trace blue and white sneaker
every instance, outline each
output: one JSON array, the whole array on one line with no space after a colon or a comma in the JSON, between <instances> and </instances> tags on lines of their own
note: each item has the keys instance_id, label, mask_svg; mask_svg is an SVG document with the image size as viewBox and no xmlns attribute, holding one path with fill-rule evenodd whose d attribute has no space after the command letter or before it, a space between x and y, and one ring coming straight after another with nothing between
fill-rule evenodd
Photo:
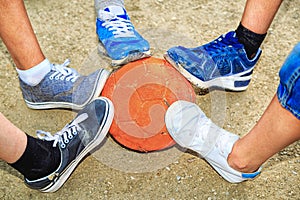
<instances>
[{"instance_id":1,"label":"blue and white sneaker","mask_svg":"<svg viewBox=\"0 0 300 200\"><path fill-rule=\"evenodd\" d=\"M228 156L232 150L233 145L239 138L238 136L218 127L208 118L205 115L197 105L193 103L185 101L177 101L168 108L165 117L166 126L171 137L181 146L199 153L200 157L205 159L224 179L232 183L237 183L255 178L256 176L260 174L261 168L257 171L253 173L243 173L235 170L228 165L227 160Z\"/></svg>"},{"instance_id":2,"label":"blue and white sneaker","mask_svg":"<svg viewBox=\"0 0 300 200\"><path fill-rule=\"evenodd\" d=\"M108 132L112 122L114 113L114 108L112 102L108 99L104 97L101 97L94 100L78 113L74 120L68 124L60 131L53 135L47 132L41 131L37 131L37 134L40 139L48 141L53 141L53 147L59 147L61 160L57 169L52 173L36 180L30 180L25 177L25 183L28 187L44 192L55 192L63 185L80 162L87 154L97 148L104 139Z\"/></svg>"},{"instance_id":3,"label":"blue and white sneaker","mask_svg":"<svg viewBox=\"0 0 300 200\"><path fill-rule=\"evenodd\" d=\"M37 86L32 86L28 85L20 79L20 85L25 102L29 108L36 109L42 109L63 108L76 110L80 110L87 104L100 95L103 88L109 75L108 71L104 69L100 69L91 74L87 76L82 76L74 69L66 67L71 62L67 60L61 65L56 65L52 64L52 69Z\"/></svg>"},{"instance_id":4,"label":"blue and white sneaker","mask_svg":"<svg viewBox=\"0 0 300 200\"><path fill-rule=\"evenodd\" d=\"M174 47L168 50L164 56L170 63L192 83L201 88L205 89L214 87L234 91L242 91L246 90L251 80L253 69L259 58L262 52L260 48L254 58L249 60L243 45L239 43L234 30L221 36L215 40L202 46L194 48L187 48L180 46Z\"/></svg>"},{"instance_id":5,"label":"blue and white sneaker","mask_svg":"<svg viewBox=\"0 0 300 200\"><path fill-rule=\"evenodd\" d=\"M109 6L103 10L99 10L98 16L96 22L96 31L101 44L104 48L109 57L112 59L112 65L115 66L126 64L126 63L150 56L150 47L148 42L136 31L127 14L125 9L120 6Z\"/></svg>"}]
</instances>

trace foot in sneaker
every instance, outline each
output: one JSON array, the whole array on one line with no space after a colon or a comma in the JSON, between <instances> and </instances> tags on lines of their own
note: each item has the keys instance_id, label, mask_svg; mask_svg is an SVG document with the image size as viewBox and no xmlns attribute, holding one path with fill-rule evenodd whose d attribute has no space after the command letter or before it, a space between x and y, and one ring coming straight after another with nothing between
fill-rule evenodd
<instances>
[{"instance_id":1,"label":"foot in sneaker","mask_svg":"<svg viewBox=\"0 0 300 200\"><path fill-rule=\"evenodd\" d=\"M237 183L254 178L260 173L261 169L253 173L243 173L235 170L228 165L227 160L228 156L231 152L234 144L239 138L237 135L230 133L225 130L220 128L209 119L205 115L196 104L184 101L177 101L168 108L165 118L167 129L174 140L181 146L192 150L198 153L226 180L232 183Z\"/></svg>"},{"instance_id":2,"label":"foot in sneaker","mask_svg":"<svg viewBox=\"0 0 300 200\"><path fill-rule=\"evenodd\" d=\"M65 64L59 65L52 65L51 70L38 85L34 86L28 85L20 79L20 85L25 102L29 108L36 109L66 108L69 109L80 110L87 104L95 98L99 96L102 90L109 75L109 72L104 69L100 69L93 73L87 76L82 76L75 70L71 68L66 67L70 61L66 60Z\"/></svg>"},{"instance_id":3,"label":"foot in sneaker","mask_svg":"<svg viewBox=\"0 0 300 200\"><path fill-rule=\"evenodd\" d=\"M115 66L125 64L129 62L150 56L150 50L149 43L136 31L127 14L125 9L120 6L109 6L103 10L99 10L98 16L96 22L96 31L101 44L104 48L109 57L112 59L112 65Z\"/></svg>"},{"instance_id":4,"label":"foot in sneaker","mask_svg":"<svg viewBox=\"0 0 300 200\"><path fill-rule=\"evenodd\" d=\"M250 82L253 69L261 54L261 49L259 49L253 59L249 60L243 45L239 43L234 30L224 35L209 43L199 47L193 48L187 48L180 46L174 47L168 50L165 55L165 58L175 67L191 82L197 86L204 89L214 87L234 91L242 91L246 90Z\"/></svg>"},{"instance_id":5,"label":"foot in sneaker","mask_svg":"<svg viewBox=\"0 0 300 200\"><path fill-rule=\"evenodd\" d=\"M58 168L52 173L36 180L30 180L25 177L25 182L28 187L39 190L42 192L55 192L63 185L79 163L87 154L95 149L104 139L112 123L114 110L112 102L108 99L101 96L93 101L80 111L73 121L65 126L63 129L54 135L52 135L48 132L38 131L38 138L49 141L53 141L53 147L59 146L61 161Z\"/></svg>"}]
</instances>

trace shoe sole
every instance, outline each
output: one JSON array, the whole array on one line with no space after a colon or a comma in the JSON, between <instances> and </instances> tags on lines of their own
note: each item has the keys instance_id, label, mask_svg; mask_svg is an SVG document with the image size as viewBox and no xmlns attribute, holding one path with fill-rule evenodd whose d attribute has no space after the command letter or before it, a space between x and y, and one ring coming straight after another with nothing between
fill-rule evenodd
<instances>
[{"instance_id":1,"label":"shoe sole","mask_svg":"<svg viewBox=\"0 0 300 200\"><path fill-rule=\"evenodd\" d=\"M144 58L149 57L151 56L151 52L150 50L146 51L141 51L143 52L137 51L131 52L128 56L122 59L117 60L113 59L108 55L106 50L104 46L101 42L99 42L98 49L98 53L103 55L110 59L111 59L111 66L115 68L118 68L130 62L131 62Z\"/></svg>"},{"instance_id":2,"label":"shoe sole","mask_svg":"<svg viewBox=\"0 0 300 200\"><path fill-rule=\"evenodd\" d=\"M39 110L42 109L52 109L59 108L76 110L77 111L83 109L85 105L86 105L94 99L100 96L100 94L110 74L107 70L103 69L102 70L97 79L98 84L95 84L93 90L93 92L91 96L85 103L81 105L77 105L73 103L65 102L48 102L36 103L25 100L26 105L30 108Z\"/></svg>"},{"instance_id":3,"label":"shoe sole","mask_svg":"<svg viewBox=\"0 0 300 200\"><path fill-rule=\"evenodd\" d=\"M164 53L164 58L176 69L188 80L196 86L202 89L207 89L215 87L218 88L222 88L226 90L235 91L245 91L248 87L248 85L252 77L252 72L254 68L254 66L251 68L241 73L236 74L231 76L227 76L216 78L212 80L208 81L205 82L194 76L186 70L179 64L178 64L171 59L167 53ZM247 85L245 86L235 86L235 84L241 82L239 83L245 83L246 81Z\"/></svg>"},{"instance_id":4,"label":"shoe sole","mask_svg":"<svg viewBox=\"0 0 300 200\"><path fill-rule=\"evenodd\" d=\"M107 108L106 112L107 112L106 118L107 119L103 120L103 124L99 127L99 130L96 137L93 142L92 142L87 146L85 148L71 163L59 177L57 181L52 185L42 189L39 190L42 192L54 192L61 188L62 186L66 181L74 170L78 165L83 158L90 152L94 150L97 146L99 146L106 136L109 130L113 120L114 114L114 108L113 104L108 98L104 97L100 97L96 99L100 99L106 101L108 106L105 108Z\"/></svg>"},{"instance_id":5,"label":"shoe sole","mask_svg":"<svg viewBox=\"0 0 300 200\"><path fill-rule=\"evenodd\" d=\"M148 51L140 52L135 52L131 53L126 57L122 59L118 60L112 60L111 64L113 67L117 67L128 63L131 62L144 58L149 57L151 56L151 52L149 49Z\"/></svg>"}]
</instances>

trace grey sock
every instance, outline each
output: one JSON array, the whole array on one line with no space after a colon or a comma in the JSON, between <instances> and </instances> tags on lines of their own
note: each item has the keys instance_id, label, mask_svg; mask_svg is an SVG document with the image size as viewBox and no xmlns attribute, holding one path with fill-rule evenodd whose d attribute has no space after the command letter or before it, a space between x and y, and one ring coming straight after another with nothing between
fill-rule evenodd
<instances>
[{"instance_id":1,"label":"grey sock","mask_svg":"<svg viewBox=\"0 0 300 200\"><path fill-rule=\"evenodd\" d=\"M107 7L112 5L124 7L124 0L94 0L94 4L96 13L98 13L99 10L102 10Z\"/></svg>"}]
</instances>

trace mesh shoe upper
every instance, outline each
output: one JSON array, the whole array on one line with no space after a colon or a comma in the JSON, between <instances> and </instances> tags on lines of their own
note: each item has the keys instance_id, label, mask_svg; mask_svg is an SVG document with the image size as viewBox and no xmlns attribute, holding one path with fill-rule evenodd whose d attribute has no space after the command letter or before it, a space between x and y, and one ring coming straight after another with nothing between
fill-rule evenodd
<instances>
[{"instance_id":1,"label":"mesh shoe upper","mask_svg":"<svg viewBox=\"0 0 300 200\"><path fill-rule=\"evenodd\" d=\"M74 120L68 124L60 131L53 135L47 132L41 131L37 131L38 137L41 139L49 141L53 141L53 147L59 146L61 154L61 161L59 166L52 174L36 180L29 180L25 178L25 183L31 188L40 190L43 192L53 192L59 189L67 179L79 163L84 157L88 153L98 146L105 137L109 129L112 122L114 110L111 101L106 98L101 97L96 99L79 112Z\"/></svg>"},{"instance_id":2,"label":"mesh shoe upper","mask_svg":"<svg viewBox=\"0 0 300 200\"><path fill-rule=\"evenodd\" d=\"M215 79L219 79L223 77L232 77L234 81L241 81L235 83L234 87L236 87L248 85L251 77L249 76L252 74L252 70L257 62L261 54L260 48L253 59L249 60L244 49L244 46L238 42L238 40L235 36L235 32L233 31L221 36L215 40L202 46L194 48L187 48L180 46L171 48L167 52L168 58L172 61L171 63L181 67L185 70L192 76L199 80L201 82L209 82ZM214 85L215 82L211 82L212 84L208 87L217 86L223 87L221 85ZM248 75L249 79L244 79L239 77L247 77ZM232 89L231 87L226 89Z\"/></svg>"},{"instance_id":3,"label":"mesh shoe upper","mask_svg":"<svg viewBox=\"0 0 300 200\"><path fill-rule=\"evenodd\" d=\"M23 95L24 99L26 103L30 108L37 109L60 108L68 108L72 109L77 110L81 109L94 98L99 96L109 75L108 70L100 69L91 74L87 76L81 76L78 72L71 68L66 67L69 63L68 61L61 65L53 65L51 70L38 85L34 86L30 86L25 83L20 79L20 85Z\"/></svg>"},{"instance_id":4,"label":"mesh shoe upper","mask_svg":"<svg viewBox=\"0 0 300 200\"><path fill-rule=\"evenodd\" d=\"M127 14L125 9L119 6L111 6L99 11L96 23L97 34L109 57L115 60L122 60L131 56L134 58L128 58L134 60L136 55L136 59L141 58L138 56L148 56L145 54L149 54L149 43L136 31Z\"/></svg>"}]
</instances>

